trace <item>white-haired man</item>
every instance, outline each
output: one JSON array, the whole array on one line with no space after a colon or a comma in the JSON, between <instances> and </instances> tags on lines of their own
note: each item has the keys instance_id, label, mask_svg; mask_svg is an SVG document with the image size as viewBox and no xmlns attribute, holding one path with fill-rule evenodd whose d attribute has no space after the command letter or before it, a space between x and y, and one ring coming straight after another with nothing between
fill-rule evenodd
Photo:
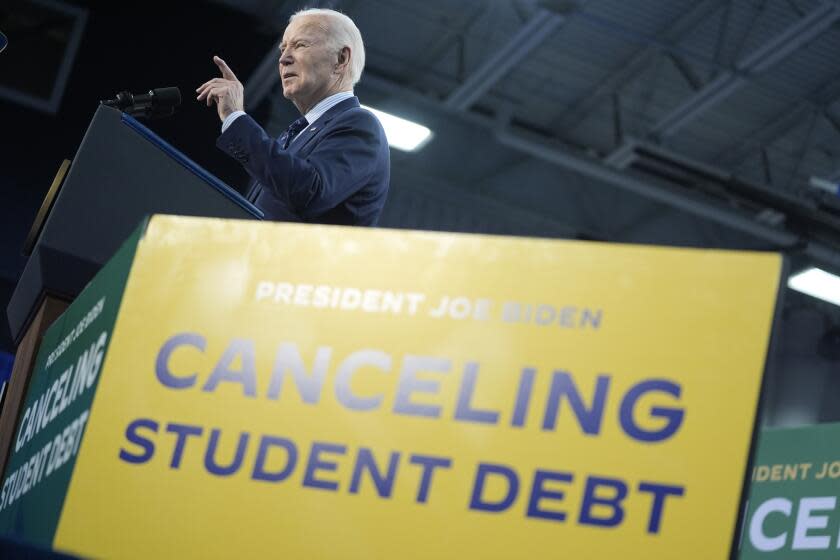
<instances>
[{"instance_id":1,"label":"white-haired man","mask_svg":"<svg viewBox=\"0 0 840 560\"><path fill-rule=\"evenodd\" d=\"M223 77L211 79L197 89L198 100L215 106L223 125L217 146L240 162L254 180L248 196L268 219L353 225L375 225L384 205L390 178L389 150L383 129L373 114L361 108L352 88L361 76L364 65L364 49L360 31L348 16L332 10L312 9L298 12L291 17L280 46L279 70L284 96L294 104L302 115L277 139L270 138L260 126L244 112L243 86L225 62L217 56L213 58Z\"/></svg>"}]
</instances>

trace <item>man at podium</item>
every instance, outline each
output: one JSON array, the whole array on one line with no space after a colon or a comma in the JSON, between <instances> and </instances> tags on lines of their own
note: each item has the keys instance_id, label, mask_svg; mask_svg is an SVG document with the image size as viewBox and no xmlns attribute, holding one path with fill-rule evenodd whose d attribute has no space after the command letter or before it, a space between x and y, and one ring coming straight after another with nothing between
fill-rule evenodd
<instances>
[{"instance_id":1,"label":"man at podium","mask_svg":"<svg viewBox=\"0 0 840 560\"><path fill-rule=\"evenodd\" d=\"M363 72L365 56L361 33L350 18L334 10L310 9L295 13L290 19L280 46L279 71L284 95L302 114L279 138L271 138L244 110L243 86L225 62L216 55L213 59L222 77L211 79L197 88L198 100L215 106L223 125L217 146L240 163L254 180L247 198L265 213L267 219L349 225L375 226L384 205L390 178L390 153L384 130L375 116L361 107L352 90Z\"/></svg>"}]
</instances>

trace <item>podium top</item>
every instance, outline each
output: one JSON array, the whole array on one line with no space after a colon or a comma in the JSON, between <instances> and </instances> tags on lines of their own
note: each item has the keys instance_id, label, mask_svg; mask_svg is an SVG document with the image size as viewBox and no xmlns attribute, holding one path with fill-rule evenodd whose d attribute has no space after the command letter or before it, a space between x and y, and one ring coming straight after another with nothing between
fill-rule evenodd
<instances>
[{"instance_id":1,"label":"podium top","mask_svg":"<svg viewBox=\"0 0 840 560\"><path fill-rule=\"evenodd\" d=\"M167 214L242 219L262 219L263 213L241 195L135 119L113 108L100 104L78 149L63 185L59 188L7 309L10 330L14 340L19 341L45 293L72 300L144 218L152 214Z\"/></svg>"},{"instance_id":2,"label":"podium top","mask_svg":"<svg viewBox=\"0 0 840 560\"><path fill-rule=\"evenodd\" d=\"M209 172L129 114L121 113L121 121L162 150L169 156L205 182L214 189L233 202L250 213L255 217L264 218L264 213L233 189Z\"/></svg>"}]
</instances>

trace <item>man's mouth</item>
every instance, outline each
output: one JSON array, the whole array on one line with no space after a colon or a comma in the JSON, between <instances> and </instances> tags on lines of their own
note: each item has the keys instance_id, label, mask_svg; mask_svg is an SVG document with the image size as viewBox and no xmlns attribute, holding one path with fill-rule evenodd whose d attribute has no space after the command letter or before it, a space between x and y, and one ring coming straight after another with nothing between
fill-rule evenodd
<instances>
[{"instance_id":1,"label":"man's mouth","mask_svg":"<svg viewBox=\"0 0 840 560\"><path fill-rule=\"evenodd\" d=\"M291 73L287 74L285 74L282 78L282 80L285 80L293 77L297 77L297 74Z\"/></svg>"}]
</instances>

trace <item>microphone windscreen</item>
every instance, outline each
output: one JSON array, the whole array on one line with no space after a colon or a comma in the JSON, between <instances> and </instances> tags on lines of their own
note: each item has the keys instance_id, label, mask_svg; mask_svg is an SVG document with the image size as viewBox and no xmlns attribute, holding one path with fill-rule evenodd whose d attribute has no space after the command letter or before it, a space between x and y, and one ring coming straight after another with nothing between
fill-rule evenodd
<instances>
[{"instance_id":1,"label":"microphone windscreen","mask_svg":"<svg viewBox=\"0 0 840 560\"><path fill-rule=\"evenodd\" d=\"M161 88L153 89L152 92L158 105L171 106L177 106L181 104L181 94L179 88L175 87L167 87L165 88Z\"/></svg>"}]
</instances>

